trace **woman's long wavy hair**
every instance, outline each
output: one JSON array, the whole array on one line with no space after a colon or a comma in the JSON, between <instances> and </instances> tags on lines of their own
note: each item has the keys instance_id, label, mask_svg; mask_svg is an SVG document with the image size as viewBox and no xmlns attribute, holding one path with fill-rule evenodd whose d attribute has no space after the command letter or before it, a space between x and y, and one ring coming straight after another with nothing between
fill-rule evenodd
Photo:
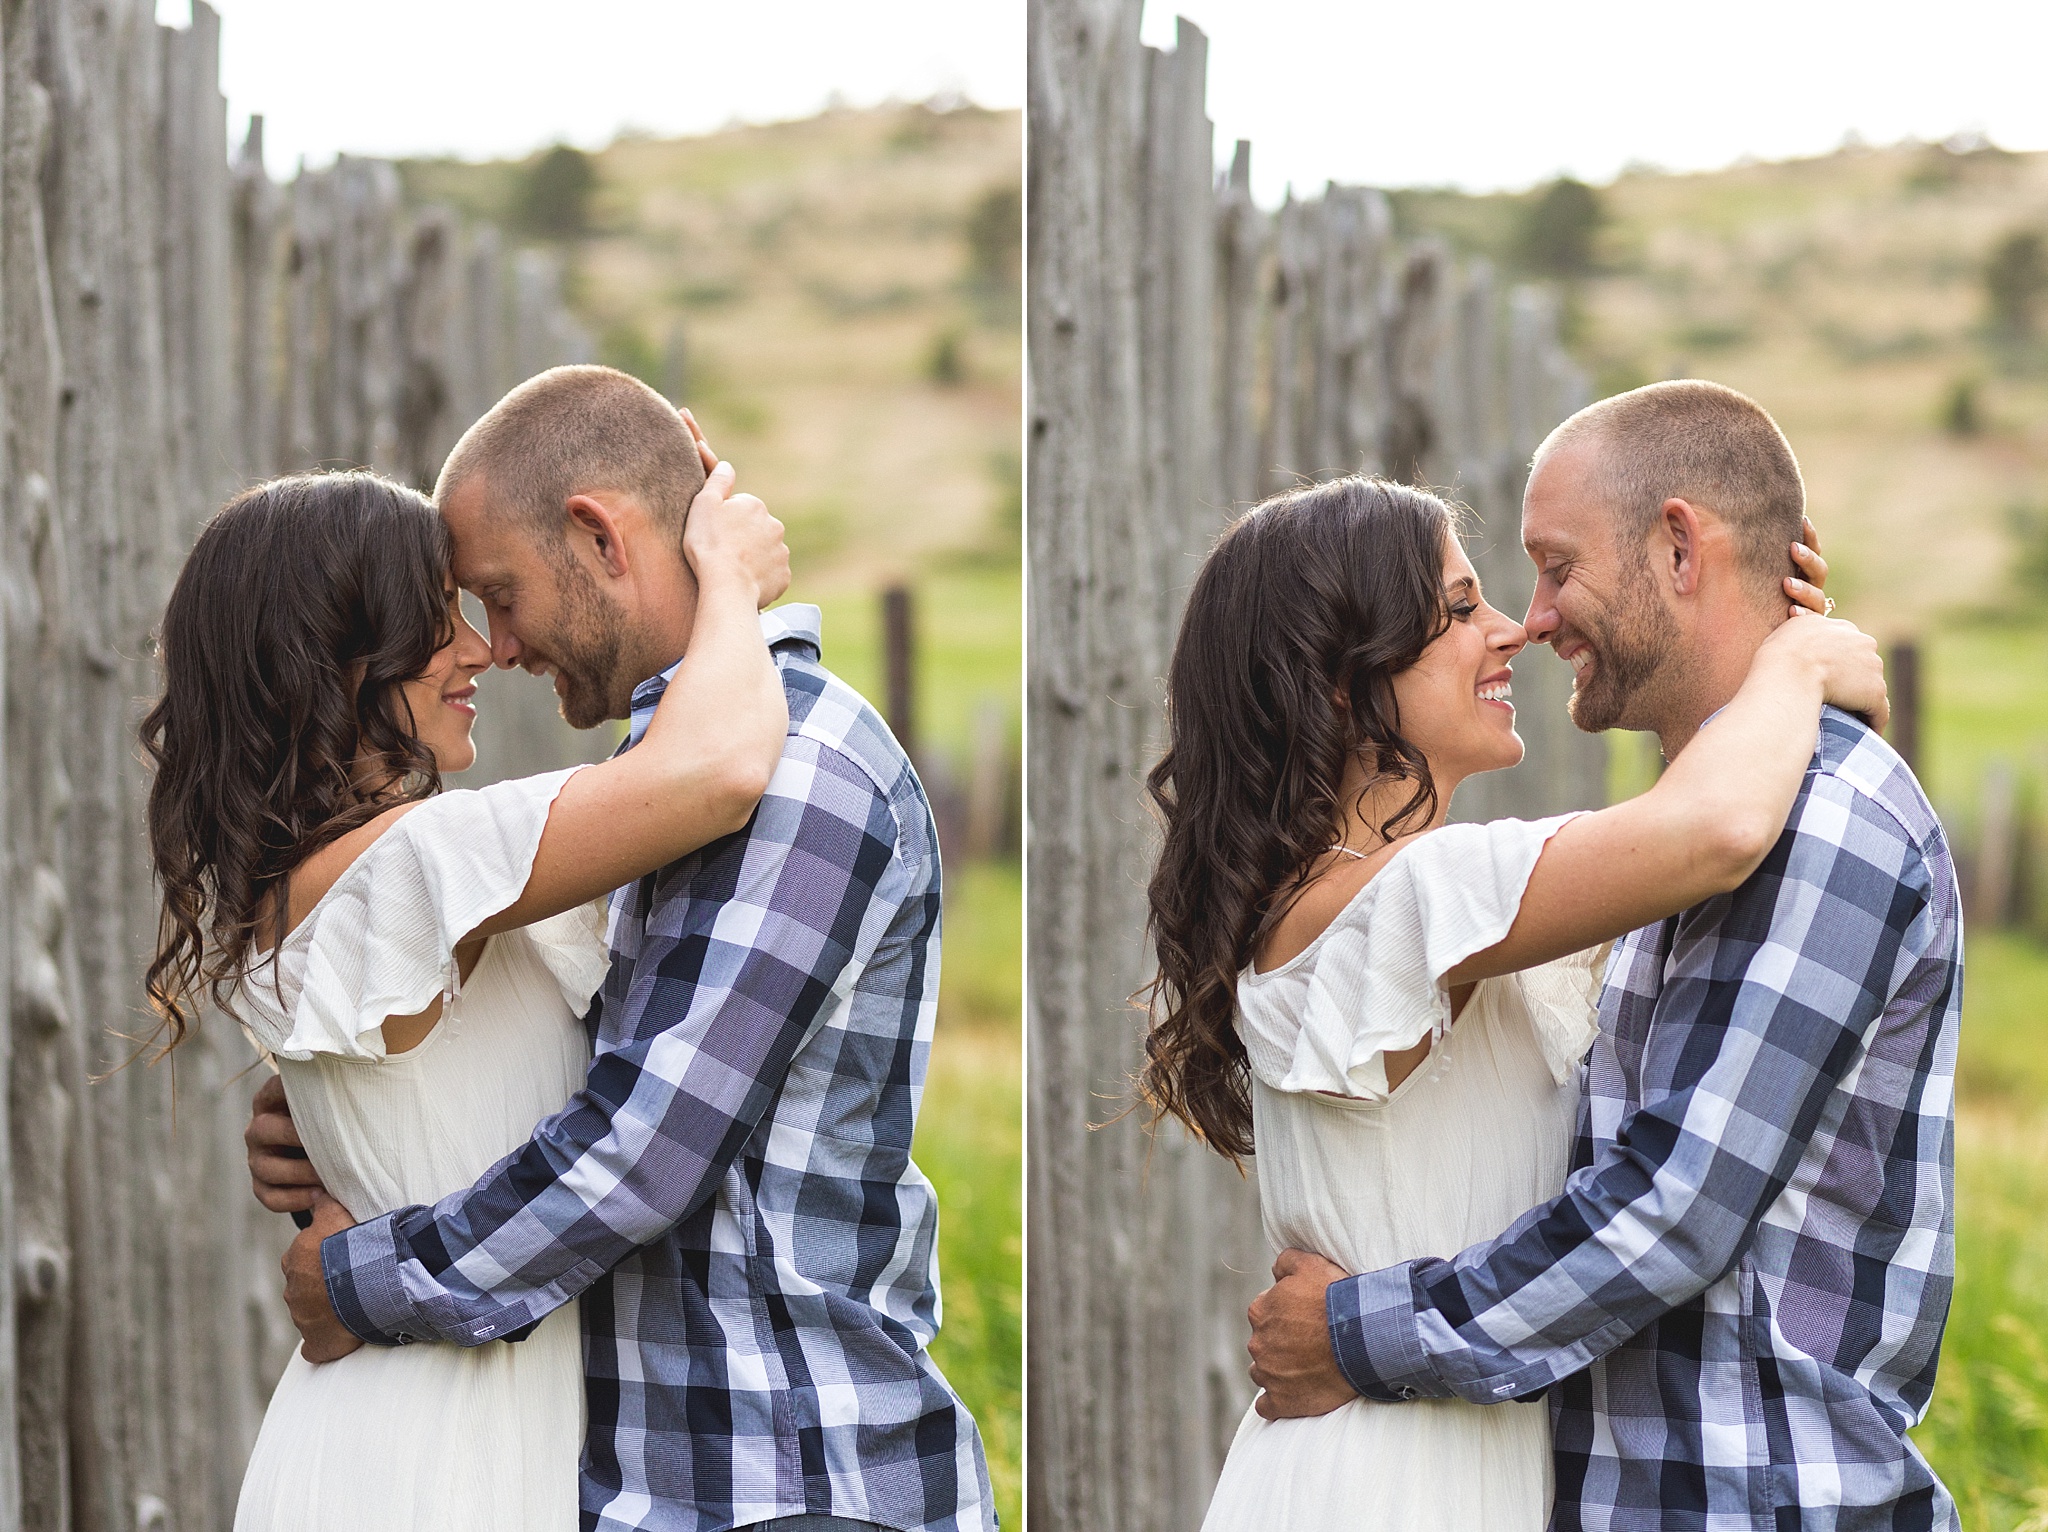
<instances>
[{"instance_id":1,"label":"woman's long wavy hair","mask_svg":"<svg viewBox=\"0 0 2048 1532\"><path fill-rule=\"evenodd\" d=\"M165 689L140 726L142 747L155 772L146 809L151 852L163 899L156 952L145 982L167 1052L184 1039L205 993L219 1006L263 942L283 936L288 923L288 875L313 852L395 804L427 796L440 787L433 754L419 742L402 685L421 676L453 633L446 594L451 546L445 523L425 496L375 474L357 471L282 477L240 493L208 522L182 569L165 610L158 644Z\"/></svg>"},{"instance_id":2,"label":"woman's long wavy hair","mask_svg":"<svg viewBox=\"0 0 2048 1532\"><path fill-rule=\"evenodd\" d=\"M1234 1025L1237 977L1303 887L1308 868L1342 836L1341 783L1348 760L1360 758L1373 786L1392 780L1413 785L1411 795L1379 828L1389 837L1429 822L1438 803L1425 758L1402 734L1392 683L1449 625L1442 566L1457 524L1454 509L1429 492L1357 475L1282 493L1252 509L1220 537L1193 583L1167 678L1167 748L1147 780L1165 835L1149 891L1149 930L1160 966L1148 993L1151 1022L1138 1089L1155 1114L1177 1116L1213 1149L1234 1161L1253 1153L1247 1053Z\"/></svg>"}]
</instances>

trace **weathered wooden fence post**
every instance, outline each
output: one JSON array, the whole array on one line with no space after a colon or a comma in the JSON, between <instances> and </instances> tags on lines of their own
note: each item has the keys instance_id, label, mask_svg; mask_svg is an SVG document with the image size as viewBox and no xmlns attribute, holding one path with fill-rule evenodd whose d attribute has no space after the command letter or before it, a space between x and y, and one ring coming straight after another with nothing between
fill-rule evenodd
<instances>
[{"instance_id":1,"label":"weathered wooden fence post","mask_svg":"<svg viewBox=\"0 0 2048 1532\"><path fill-rule=\"evenodd\" d=\"M1513 611L1530 586L1517 530L1523 475L1535 441L1585 397L1542 293L1520 290L1502 300L1483 266L1460 267L1439 245L1395 246L1384 196L1339 186L1266 215L1250 200L1248 144L1218 181L1203 96L1207 41L1183 20L1172 51L1139 46L1139 0L1042 0L1030 7L1030 401L1029 920L1029 1512L1041 1532L1159 1532L1198 1525L1223 1451L1251 1393L1242 1362L1243 1306L1267 1279L1254 1187L1170 1123L1148 1138L1129 1098L1143 1027L1127 1000L1149 977L1142 895L1153 843L1140 783L1159 746L1161 681L1185 590L1210 539L1251 498L1306 479L1365 469L1444 486L1474 506L1474 554L1496 601ZM1530 762L1458 808L1530 815L1601 798L1605 752L1562 716L1569 673L1545 652L1516 662Z\"/></svg>"},{"instance_id":2,"label":"weathered wooden fence post","mask_svg":"<svg viewBox=\"0 0 2048 1532\"><path fill-rule=\"evenodd\" d=\"M1892 713L1889 734L1891 742L1910 768L1920 770L1922 677L1920 645L1914 639L1901 639L1892 646L1887 665Z\"/></svg>"}]
</instances>

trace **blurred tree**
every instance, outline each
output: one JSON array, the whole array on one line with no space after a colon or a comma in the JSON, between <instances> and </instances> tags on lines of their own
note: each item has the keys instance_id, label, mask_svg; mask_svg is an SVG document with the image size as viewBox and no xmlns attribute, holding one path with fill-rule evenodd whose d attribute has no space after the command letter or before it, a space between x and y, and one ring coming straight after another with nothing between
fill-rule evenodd
<instances>
[{"instance_id":1,"label":"blurred tree","mask_svg":"<svg viewBox=\"0 0 2048 1532\"><path fill-rule=\"evenodd\" d=\"M2023 344L2035 339L2043 297L2048 294L2048 249L2037 232L2018 230L2006 234L1993 249L1986 263L1984 278L1991 329L1995 339Z\"/></svg>"},{"instance_id":2,"label":"blurred tree","mask_svg":"<svg viewBox=\"0 0 2048 1532\"><path fill-rule=\"evenodd\" d=\"M640 327L628 321L607 328L600 338L598 359L604 364L625 372L659 390L664 385L664 359Z\"/></svg>"},{"instance_id":3,"label":"blurred tree","mask_svg":"<svg viewBox=\"0 0 2048 1532\"><path fill-rule=\"evenodd\" d=\"M514 211L517 222L528 233L550 239L573 239L587 232L589 203L598 179L590 156L572 146L559 144L546 151L526 169L516 192Z\"/></svg>"},{"instance_id":4,"label":"blurred tree","mask_svg":"<svg viewBox=\"0 0 2048 1532\"><path fill-rule=\"evenodd\" d=\"M963 338L958 327L948 327L935 337L925 359L925 374L929 381L942 387L957 387L965 381L966 373Z\"/></svg>"},{"instance_id":5,"label":"blurred tree","mask_svg":"<svg viewBox=\"0 0 2048 1532\"><path fill-rule=\"evenodd\" d=\"M1595 239L1607 216L1600 195L1594 188L1571 177L1561 177L1545 188L1527 207L1518 242L1522 261L1534 271L1557 277L1580 277L1592 271Z\"/></svg>"},{"instance_id":6,"label":"blurred tree","mask_svg":"<svg viewBox=\"0 0 2048 1532\"><path fill-rule=\"evenodd\" d=\"M688 390L693 377L690 361L690 350L685 326L680 318L673 318L670 323L663 355L661 388L664 396L680 406L687 402Z\"/></svg>"},{"instance_id":7,"label":"blurred tree","mask_svg":"<svg viewBox=\"0 0 2048 1532\"><path fill-rule=\"evenodd\" d=\"M996 495L991 508L991 520L995 538L1007 553L1020 545L1023 531L1024 493L1021 457L1015 450L1005 448L992 453L988 460L988 468Z\"/></svg>"},{"instance_id":8,"label":"blurred tree","mask_svg":"<svg viewBox=\"0 0 2048 1532\"><path fill-rule=\"evenodd\" d=\"M2008 506L2008 526L2015 545L2014 578L2025 596L2038 599L2048 597L2048 509L2022 502Z\"/></svg>"},{"instance_id":9,"label":"blurred tree","mask_svg":"<svg viewBox=\"0 0 2048 1532\"><path fill-rule=\"evenodd\" d=\"M1940 421L1943 429L1952 436L1966 438L1977 435L1982 431L1984 424L1977 383L1975 379L1963 378L1955 381L1944 397L1940 413Z\"/></svg>"},{"instance_id":10,"label":"blurred tree","mask_svg":"<svg viewBox=\"0 0 2048 1532\"><path fill-rule=\"evenodd\" d=\"M990 188L976 202L967 217L965 229L969 250L969 282L981 295L998 297L1015 294L1021 277L1022 202L1020 188L1014 184L1003 184Z\"/></svg>"}]
</instances>

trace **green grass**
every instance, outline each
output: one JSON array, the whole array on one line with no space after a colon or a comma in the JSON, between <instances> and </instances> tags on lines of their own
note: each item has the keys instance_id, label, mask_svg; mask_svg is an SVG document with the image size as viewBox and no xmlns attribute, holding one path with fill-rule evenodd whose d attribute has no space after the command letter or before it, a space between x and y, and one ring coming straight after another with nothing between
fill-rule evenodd
<instances>
[{"instance_id":1,"label":"green grass","mask_svg":"<svg viewBox=\"0 0 2048 1532\"><path fill-rule=\"evenodd\" d=\"M1957 1142L1957 1294L1949 1320L1933 1407L1914 1437L1955 1495L1968 1532L2048 1532L2048 1223L2040 1215L2048 1200L2048 1049L2042 1046L2042 1002L2048 995L2048 950L2020 936L1989 932L1971 937L1967 954Z\"/></svg>"},{"instance_id":2,"label":"green grass","mask_svg":"<svg viewBox=\"0 0 2048 1532\"><path fill-rule=\"evenodd\" d=\"M1022 1351L1022 876L1015 861L995 861L947 867L939 1022L914 1154L938 1192L943 1321L932 1355L974 1414L983 1436L1001 1521L1007 1529L1021 1526L1023 1362ZM916 706L921 746L965 768L977 711L992 699L1005 710L1013 746L1021 737L1021 576L1018 568L962 564L929 569L910 581L917 641ZM789 598L821 606L825 664L880 706L884 698L880 592L798 589Z\"/></svg>"},{"instance_id":3,"label":"green grass","mask_svg":"<svg viewBox=\"0 0 2048 1532\"><path fill-rule=\"evenodd\" d=\"M1998 757L2037 774L2048 770L2048 707L2042 706L2037 679L2048 662L2048 624L2024 617L2007 622L1976 622L1951 626L1932 635L1923 646L1924 748L1921 776L1931 798L1947 816L1973 817L1976 797L1987 763Z\"/></svg>"},{"instance_id":4,"label":"green grass","mask_svg":"<svg viewBox=\"0 0 2048 1532\"><path fill-rule=\"evenodd\" d=\"M994 566L963 563L931 569L910 580L915 638L914 704L920 744L942 752L964 768L978 708L991 700L1004 708L1013 742L1021 738L1022 578L1017 565ZM880 591L808 593L797 587L789 598L819 604L823 615L824 663L880 707L883 701L882 613Z\"/></svg>"},{"instance_id":5,"label":"green grass","mask_svg":"<svg viewBox=\"0 0 2048 1532\"><path fill-rule=\"evenodd\" d=\"M931 1352L980 1424L1002 1525L1021 1526L1022 1444L1022 1063L1021 1042L1022 877L1014 864L986 863L967 866L948 889L939 1023L915 1147L916 1159L935 1185L939 1197L943 1325Z\"/></svg>"},{"instance_id":6,"label":"green grass","mask_svg":"<svg viewBox=\"0 0 2048 1532\"><path fill-rule=\"evenodd\" d=\"M1913 1434L1960 1504L1965 1532L2048 1532L2048 1219L2048 1057L2048 947L2021 934L1981 929L1968 936L1957 1105L1957 1282L1931 1414ZM2048 625L2023 617L1958 622L1928 635L1924 645L1923 781L1953 833L1971 834L1984 770L1997 757L2037 777L2048 768L2048 711L2039 704L2032 680L2048 657Z\"/></svg>"}]
</instances>

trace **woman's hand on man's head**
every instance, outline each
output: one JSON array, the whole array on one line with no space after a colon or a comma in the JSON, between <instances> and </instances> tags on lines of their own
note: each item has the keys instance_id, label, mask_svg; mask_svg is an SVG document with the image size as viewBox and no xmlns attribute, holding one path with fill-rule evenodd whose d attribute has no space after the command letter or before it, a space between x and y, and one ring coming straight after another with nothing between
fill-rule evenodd
<instances>
[{"instance_id":1,"label":"woman's hand on man's head","mask_svg":"<svg viewBox=\"0 0 2048 1532\"><path fill-rule=\"evenodd\" d=\"M1835 603L1824 594L1829 571L1828 562L1821 556L1819 533L1809 516L1802 519L1802 537L1790 546L1791 560L1800 574L1784 578L1783 589L1796 607L1824 616L1831 615Z\"/></svg>"},{"instance_id":2,"label":"woman's hand on man's head","mask_svg":"<svg viewBox=\"0 0 2048 1532\"><path fill-rule=\"evenodd\" d=\"M758 594L757 605L764 608L785 593L790 582L790 560L783 527L757 496L734 492L735 470L722 460L712 467L704 486L692 503L684 529L684 553L700 582L725 572L752 581Z\"/></svg>"}]
</instances>

